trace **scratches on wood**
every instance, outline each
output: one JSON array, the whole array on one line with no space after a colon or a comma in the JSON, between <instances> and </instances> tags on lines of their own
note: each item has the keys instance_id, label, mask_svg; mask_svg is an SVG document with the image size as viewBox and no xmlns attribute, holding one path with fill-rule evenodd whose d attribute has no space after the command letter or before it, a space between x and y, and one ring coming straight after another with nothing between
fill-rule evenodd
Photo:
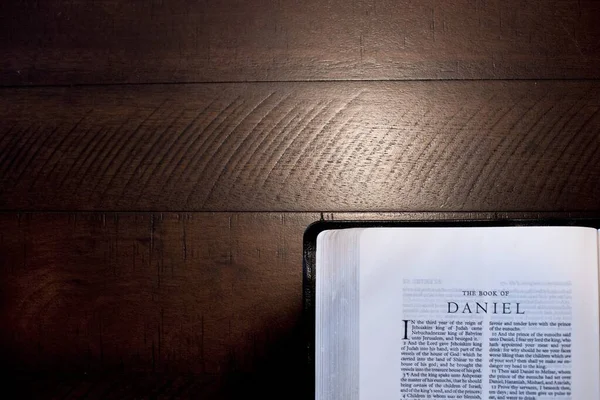
<instances>
[{"instance_id":1,"label":"scratches on wood","mask_svg":"<svg viewBox=\"0 0 600 400\"><path fill-rule=\"evenodd\" d=\"M195 111L195 115L191 121L177 134L177 138L173 145L166 150L165 157L168 153L168 161L159 160L156 164L153 172L149 176L159 182L165 182L169 185L172 181L173 173L183 167L182 162L186 160L185 154L193 144L199 137L199 135L193 135L196 131L196 126L199 122L201 118L207 118L208 112L218 99L216 96L212 101L199 111ZM139 202L139 197L137 202Z\"/></svg>"},{"instance_id":2,"label":"scratches on wood","mask_svg":"<svg viewBox=\"0 0 600 400\"><path fill-rule=\"evenodd\" d=\"M202 191L206 194L203 197L205 198L201 200L203 207L210 198L216 186L226 172L231 168L230 163L232 159L237 157L245 153L239 149L248 147L242 145L247 143L250 136L257 136L256 128L262 121L264 117L261 112L257 112L267 104L275 96L276 92L272 92L252 106L248 111L244 110L244 116L239 119L233 126L229 128L230 133L219 145L217 151L213 154L223 161L218 163L223 166L216 173L212 173L213 182L208 183L209 189ZM187 205L197 192L199 188L195 187L186 198L185 203ZM246 125L244 133L238 134L238 127ZM205 165L206 167L213 165L210 158ZM203 175L205 168L199 171L199 176ZM253 119L257 121L253 123L248 120ZM223 154L218 157L217 153ZM277 103L272 107L277 107ZM282 102L285 98L279 101Z\"/></svg>"},{"instance_id":3,"label":"scratches on wood","mask_svg":"<svg viewBox=\"0 0 600 400\"><path fill-rule=\"evenodd\" d=\"M140 182L143 188L152 177L152 170L149 164L153 165L155 170L161 162L160 152L165 150L165 141L177 136L172 131L175 125L184 115L186 111L180 111L174 116L170 116L166 119L171 121L166 127L159 127L157 133L151 138L147 148L140 160L131 173L128 181L125 185L125 187L129 187L132 182L135 182L137 186ZM142 191L140 189L140 196L142 195Z\"/></svg>"},{"instance_id":4,"label":"scratches on wood","mask_svg":"<svg viewBox=\"0 0 600 400\"><path fill-rule=\"evenodd\" d=\"M196 177L201 176L201 172L205 170L209 162L219 150L220 146L228 136L227 129L229 125L229 121L234 121L238 116L238 112L242 109L245 104L245 100L241 96L237 96L218 112L212 118L204 130L194 132L196 137L192 141L188 149L178 164L182 166L182 170L176 179L167 182L177 194L178 199L183 204L187 204L189 200L189 191L183 192L180 188L186 184L184 182L192 180ZM197 147L190 152L187 152L195 146Z\"/></svg>"},{"instance_id":5,"label":"scratches on wood","mask_svg":"<svg viewBox=\"0 0 600 400\"><path fill-rule=\"evenodd\" d=\"M297 119L297 123L292 126L287 124L285 134L280 135L281 139L276 147L271 147L272 151L271 160L268 170L263 176L257 176L262 179L258 186L264 186L271 177L279 168L284 158L284 155L288 154L291 150L292 154L297 155L294 144L301 142L296 146L301 146L302 140L298 141L299 137L302 139L307 127L311 126L316 119L331 105L332 101L324 101L319 100L316 104L307 105L308 112L302 117ZM287 171L294 165L289 164L286 168L281 169Z\"/></svg>"},{"instance_id":6,"label":"scratches on wood","mask_svg":"<svg viewBox=\"0 0 600 400\"><path fill-rule=\"evenodd\" d=\"M248 135L248 146L245 151L241 152L236 159L237 160L228 171L231 176L231 183L230 188L234 188L240 179L246 179L253 176L253 168L258 166L249 167L248 162L253 158L262 159L262 156L256 152L264 152L268 147L266 140L273 140L274 136L272 132L280 125L283 120L289 117L292 113L296 112L298 104L294 104L289 108L286 102L291 95L284 96L260 119L260 123L253 128L257 134L252 135ZM223 196L227 197L231 194L228 189ZM206 196L206 201L210 201L210 196Z\"/></svg>"},{"instance_id":7,"label":"scratches on wood","mask_svg":"<svg viewBox=\"0 0 600 400\"><path fill-rule=\"evenodd\" d=\"M32 190L43 174L44 180L50 175L51 176L54 172L61 159L61 153L57 155L57 151L67 152L70 144L73 142L75 135L79 133L78 128L91 113L93 110L91 109L86 111L84 115L74 124L73 123L67 132L59 136L59 141L57 145L53 147L52 151L40 168L34 179L31 180L30 190ZM56 161L53 159L57 157Z\"/></svg>"},{"instance_id":8,"label":"scratches on wood","mask_svg":"<svg viewBox=\"0 0 600 400\"><path fill-rule=\"evenodd\" d=\"M134 164L136 160L140 163L139 154L145 150L141 150L146 147L145 151L151 151L148 148L148 141L152 138L153 134L160 132L162 133L161 124L164 120L163 114L170 110L167 106L170 98L166 98L151 112L143 119L133 131L131 135L127 135L126 139L123 143L123 147L119 149L117 155L122 155L122 159L117 164L118 166L108 182L106 188L99 197L103 200L108 192L113 186L114 179L121 176L122 171L127 171L129 178L127 182L130 182L134 172L130 170ZM110 168L112 163L117 159L113 159L109 164L108 168ZM153 133L146 133L146 131L151 132ZM121 195L124 193L122 189Z\"/></svg>"},{"instance_id":9,"label":"scratches on wood","mask_svg":"<svg viewBox=\"0 0 600 400\"><path fill-rule=\"evenodd\" d=\"M0 133L6 146L0 149L0 207L5 210L196 210L200 211L423 210L545 210L560 209L595 210L599 187L592 181L600 170L595 154L600 145L598 137L600 86L594 81L501 82L440 82L233 84L129 87L82 87L70 89L68 110L63 107L64 95L62 89L3 89Z\"/></svg>"}]
</instances>

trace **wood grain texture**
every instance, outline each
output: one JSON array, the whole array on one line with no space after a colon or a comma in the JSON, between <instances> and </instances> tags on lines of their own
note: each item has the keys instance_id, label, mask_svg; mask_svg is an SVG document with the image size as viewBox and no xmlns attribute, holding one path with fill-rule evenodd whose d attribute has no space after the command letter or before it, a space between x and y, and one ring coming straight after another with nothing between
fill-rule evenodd
<instances>
[{"instance_id":1,"label":"wood grain texture","mask_svg":"<svg viewBox=\"0 0 600 400\"><path fill-rule=\"evenodd\" d=\"M310 223L321 218L329 220L384 220L492 219L599 216L583 213L251 213L47 213L0 213L0 350L8 383L16 386L21 398L97 399L184 398L222 399L231 398L298 399L304 396L306 373L305 343L302 334L302 234Z\"/></svg>"},{"instance_id":2,"label":"wood grain texture","mask_svg":"<svg viewBox=\"0 0 600 400\"><path fill-rule=\"evenodd\" d=\"M89 390L91 398L145 398L151 392L163 390L173 395L177 392L236 398L245 392L264 393L269 398L291 382L302 378L305 368L299 325L302 311L302 234L307 225L319 218L319 214L200 214L2 213L0 240L0 350L3 362L25 381L34 381L45 398L52 398L43 390L64 391L65 398L80 398Z\"/></svg>"},{"instance_id":3,"label":"wood grain texture","mask_svg":"<svg viewBox=\"0 0 600 400\"><path fill-rule=\"evenodd\" d=\"M132 1L98 0L91 2L62 0L0 2L0 85L38 85L43 84L250 81L375 79L380 80L398 79L599 78L600 64L600 4L593 0L446 0L442 1L384 0L318 0L302 1L284 0L196 2L187 0L155 1L136 0Z\"/></svg>"},{"instance_id":4,"label":"wood grain texture","mask_svg":"<svg viewBox=\"0 0 600 400\"><path fill-rule=\"evenodd\" d=\"M340 82L171 85L17 89L2 89L0 99L0 209L9 210L282 211L598 211L600 191L600 83L593 81L467 81L445 82Z\"/></svg>"},{"instance_id":5,"label":"wood grain texture","mask_svg":"<svg viewBox=\"0 0 600 400\"><path fill-rule=\"evenodd\" d=\"M85 399L173 399L306 398L302 308L302 235L308 223L322 219L487 219L565 217L598 217L600 210L600 2L591 0L398 0L117 1L27 0L0 2L0 316L0 357L5 367L5 393L18 393L19 398Z\"/></svg>"}]
</instances>

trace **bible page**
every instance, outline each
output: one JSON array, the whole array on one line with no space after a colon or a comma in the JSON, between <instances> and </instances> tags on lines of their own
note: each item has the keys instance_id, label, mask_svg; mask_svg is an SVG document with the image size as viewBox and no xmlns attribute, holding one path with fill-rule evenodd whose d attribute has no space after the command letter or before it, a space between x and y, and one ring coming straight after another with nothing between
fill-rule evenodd
<instances>
[{"instance_id":1,"label":"bible page","mask_svg":"<svg viewBox=\"0 0 600 400\"><path fill-rule=\"evenodd\" d=\"M463 228L366 228L360 235L359 291L359 396L360 400L435 399L488 399L492 400L599 399L598 233L595 229L571 227L469 227Z\"/></svg>"}]
</instances>

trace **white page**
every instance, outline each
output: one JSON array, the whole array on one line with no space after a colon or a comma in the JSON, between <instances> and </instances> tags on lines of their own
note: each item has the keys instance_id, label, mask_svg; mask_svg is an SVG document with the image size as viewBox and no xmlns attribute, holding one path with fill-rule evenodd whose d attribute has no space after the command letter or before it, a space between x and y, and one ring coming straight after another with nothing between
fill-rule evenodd
<instances>
[{"instance_id":1,"label":"white page","mask_svg":"<svg viewBox=\"0 0 600 400\"><path fill-rule=\"evenodd\" d=\"M555 399L599 399L598 290L598 233L595 229L568 227L470 227L466 228L373 228L363 230L360 242L359 383L361 399L398 400L409 383L402 384L403 371L408 369L409 361L402 366L402 347L407 313L413 321L416 314L428 313L427 319L439 321L460 321L454 323L481 323L483 347L481 351L482 399L490 398L489 341L491 335L521 335L528 331L522 327L507 327L498 329L513 329L519 332L490 333L490 323L522 324L529 321L544 323L558 321L563 327L532 327L532 333L547 336L562 335L560 346L571 346L572 363L559 366L540 364L547 371L563 373L566 366L571 366L570 396L544 395L514 398ZM510 314L487 313L471 314L460 312L449 314L450 302L456 302L464 312L463 303L509 303ZM462 291L497 290L497 296L481 297L463 296ZM425 393L431 384L425 384L423 397L410 396L406 398L449 398L453 397L433 397ZM532 361L526 358L511 364L516 368ZM499 389L497 378L504 375L494 374L496 397ZM534 351L546 351L539 342ZM515 302L521 303L518 316ZM509 344L502 343L502 349L508 349ZM510 292L505 297L498 294L506 291ZM565 339L567 330L573 335ZM565 327L566 321L570 321L571 327ZM423 284L424 279L432 283Z\"/></svg>"},{"instance_id":2,"label":"white page","mask_svg":"<svg viewBox=\"0 0 600 400\"><path fill-rule=\"evenodd\" d=\"M358 316L358 272L360 230L333 230L320 233L317 238L316 267L316 286L315 319L316 330L315 343L315 398L319 400L358 400L358 370L358 334L359 327Z\"/></svg>"}]
</instances>

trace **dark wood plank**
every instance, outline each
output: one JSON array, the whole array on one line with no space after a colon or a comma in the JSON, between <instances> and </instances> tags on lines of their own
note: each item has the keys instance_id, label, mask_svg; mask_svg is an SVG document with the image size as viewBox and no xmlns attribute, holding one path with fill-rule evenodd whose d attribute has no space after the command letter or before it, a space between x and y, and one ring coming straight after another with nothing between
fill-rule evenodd
<instances>
[{"instance_id":1,"label":"dark wood plank","mask_svg":"<svg viewBox=\"0 0 600 400\"><path fill-rule=\"evenodd\" d=\"M600 4L593 0L447 0L443 1L383 0L313 0L300 2L289 0L194 2L185 0L157 1L136 0L132 1L98 0L91 2L63 0L28 0L0 2L0 85L230 81L363 79L598 78L600 69Z\"/></svg>"},{"instance_id":2,"label":"dark wood plank","mask_svg":"<svg viewBox=\"0 0 600 400\"><path fill-rule=\"evenodd\" d=\"M69 398L78 398L77 393L94 392L93 398L143 398L154 391L212 394L238 396L245 392L273 394L301 378L305 365L299 325L302 308L302 234L307 225L319 218L317 214L201 214L0 213L0 352L4 363L25 382L37 381L33 388L50 398L46 390L70 392ZM121 389L128 395L117 395ZM286 390L293 399L294 391Z\"/></svg>"},{"instance_id":3,"label":"dark wood plank","mask_svg":"<svg viewBox=\"0 0 600 400\"><path fill-rule=\"evenodd\" d=\"M600 188L600 83L595 81L469 81L435 82L340 82L171 85L16 89L0 90L0 208L6 210L293 211L511 211L599 210Z\"/></svg>"},{"instance_id":4,"label":"dark wood plank","mask_svg":"<svg viewBox=\"0 0 600 400\"><path fill-rule=\"evenodd\" d=\"M100 399L179 398L221 399L226 398L302 399L307 372L302 331L302 233L310 223L321 218L332 220L381 219L421 220L452 219L491 219L599 216L588 213L340 213L329 214L301 213L0 213L0 352L4 364L11 368L3 374L8 384L17 387L20 398Z\"/></svg>"}]
</instances>

